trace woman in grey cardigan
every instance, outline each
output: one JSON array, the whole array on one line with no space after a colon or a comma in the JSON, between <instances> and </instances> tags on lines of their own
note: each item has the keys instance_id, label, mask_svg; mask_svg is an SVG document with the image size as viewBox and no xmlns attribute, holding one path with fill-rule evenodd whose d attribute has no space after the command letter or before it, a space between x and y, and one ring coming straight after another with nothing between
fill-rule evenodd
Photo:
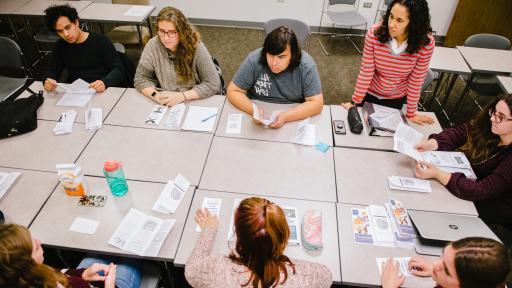
<instances>
[{"instance_id":1,"label":"woman in grey cardigan","mask_svg":"<svg viewBox=\"0 0 512 288\"><path fill-rule=\"evenodd\" d=\"M165 7L159 13L157 19L157 35L148 41L141 56L136 72L134 82L135 88L144 95L163 105L172 106L185 101L209 97L219 92L221 87L219 75L213 63L212 58L205 46L200 40L200 35L188 21L181 11L173 7Z\"/></svg>"}]
</instances>

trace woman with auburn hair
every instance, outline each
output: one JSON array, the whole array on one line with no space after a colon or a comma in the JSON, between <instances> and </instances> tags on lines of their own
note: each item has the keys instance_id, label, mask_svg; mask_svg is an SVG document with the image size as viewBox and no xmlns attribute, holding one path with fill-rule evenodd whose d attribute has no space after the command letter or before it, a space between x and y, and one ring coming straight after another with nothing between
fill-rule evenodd
<instances>
[{"instance_id":1,"label":"woman with auburn hair","mask_svg":"<svg viewBox=\"0 0 512 288\"><path fill-rule=\"evenodd\" d=\"M448 173L429 163L418 163L415 172L416 176L425 179L435 179L445 186L452 194L462 199L474 202L480 216L485 222L495 224L512 224L512 96L505 96L494 100L485 108L468 124L464 124L447 129L438 134L430 135L429 139L421 142L416 146L418 151L461 151L466 155L477 177L476 181L468 178L462 173Z\"/></svg>"},{"instance_id":2,"label":"woman with auburn hair","mask_svg":"<svg viewBox=\"0 0 512 288\"><path fill-rule=\"evenodd\" d=\"M432 124L434 120L429 116L417 114L417 106L420 98L421 88L428 71L429 64L434 51L435 41L431 33L430 15L427 0L394 0L389 5L382 22L374 25L369 29L366 35L361 66L351 103L342 103L342 107L349 108L356 104L361 105L366 101L400 110L405 103L407 110L406 116L413 122L419 124Z\"/></svg>"},{"instance_id":3,"label":"woman with auburn hair","mask_svg":"<svg viewBox=\"0 0 512 288\"><path fill-rule=\"evenodd\" d=\"M471 237L458 240L446 246L439 260L432 264L422 257L414 256L409 262L408 267L412 275L423 277L431 277L437 284L439 288L504 288L506 279L510 269L508 254L503 244L491 239L479 237ZM397 288L401 286L405 280L403 275L398 275L399 270L392 258L383 263L382 276L382 288Z\"/></svg>"},{"instance_id":4,"label":"woman with auburn hair","mask_svg":"<svg viewBox=\"0 0 512 288\"><path fill-rule=\"evenodd\" d=\"M38 239L31 237L29 230L25 227L14 224L0 224L0 287L6 287L29 288L35 287L56 288L89 288L93 287L118 288L134 288L140 286L140 266L140 261L136 260L132 261L123 258L125 263L117 265L113 264L106 259L88 258L83 259L78 267L82 267L86 263L91 263L82 268L57 270L43 263L44 259L41 243Z\"/></svg>"},{"instance_id":5,"label":"woman with auburn hair","mask_svg":"<svg viewBox=\"0 0 512 288\"><path fill-rule=\"evenodd\" d=\"M185 267L185 277L193 287L251 287L255 288L280 287L330 287L332 283L332 275L325 265L290 259L284 253L290 233L286 218L281 208L277 205L263 198L253 197L242 200L234 214L234 230L237 238L235 249L229 256L211 254L214 245L218 223L216 216L206 210L198 209L195 216L196 221L202 229L199 239Z\"/></svg>"},{"instance_id":6,"label":"woman with auburn hair","mask_svg":"<svg viewBox=\"0 0 512 288\"><path fill-rule=\"evenodd\" d=\"M172 106L190 100L206 98L220 92L221 86L219 75L214 65L212 58L204 44L200 40L200 35L180 10L173 7L164 7L157 16L157 35L148 41L143 51L138 64L134 80L134 86L140 93L162 105Z\"/></svg>"}]
</instances>

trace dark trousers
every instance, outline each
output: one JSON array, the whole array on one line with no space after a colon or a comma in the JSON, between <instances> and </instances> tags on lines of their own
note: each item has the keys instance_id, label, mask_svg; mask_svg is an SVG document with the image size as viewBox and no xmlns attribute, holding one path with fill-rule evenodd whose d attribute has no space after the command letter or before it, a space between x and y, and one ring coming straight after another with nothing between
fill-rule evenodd
<instances>
[{"instance_id":1,"label":"dark trousers","mask_svg":"<svg viewBox=\"0 0 512 288\"><path fill-rule=\"evenodd\" d=\"M402 106L406 103L407 97L405 96L401 98L391 99L380 99L368 93L367 92L361 104L362 106L366 100L367 101L371 103L397 109L402 109Z\"/></svg>"}]
</instances>

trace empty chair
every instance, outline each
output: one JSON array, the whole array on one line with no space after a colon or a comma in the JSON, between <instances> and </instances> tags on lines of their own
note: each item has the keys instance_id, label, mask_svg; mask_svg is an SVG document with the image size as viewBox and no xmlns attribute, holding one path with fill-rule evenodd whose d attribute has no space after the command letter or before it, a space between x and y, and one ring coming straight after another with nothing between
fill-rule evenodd
<instances>
[{"instance_id":1,"label":"empty chair","mask_svg":"<svg viewBox=\"0 0 512 288\"><path fill-rule=\"evenodd\" d=\"M277 19L272 19L265 22L263 26L265 36L272 32L276 27L284 26L293 30L296 35L298 41L303 48L306 40L310 35L310 27L304 22L299 20L286 18L275 18Z\"/></svg>"},{"instance_id":2,"label":"empty chair","mask_svg":"<svg viewBox=\"0 0 512 288\"><path fill-rule=\"evenodd\" d=\"M332 23L332 28L341 27L347 27L351 29L355 26L365 26L365 32L367 28L367 22L365 17L360 14L357 10L357 0L328 0L328 6L326 11L324 6L323 8L319 28L319 34L321 28L323 16L324 12L326 14ZM363 36L365 35L351 34L331 34L329 40L336 37L346 37L352 44L360 54L362 53L360 48L356 45L350 37L353 36ZM324 46L319 36L318 40L326 55L329 55L329 53Z\"/></svg>"},{"instance_id":3,"label":"empty chair","mask_svg":"<svg viewBox=\"0 0 512 288\"><path fill-rule=\"evenodd\" d=\"M9 38L0 36L0 102L12 96L16 96L22 91L26 84L28 79L27 73L23 64L23 55L20 48L16 42Z\"/></svg>"}]
</instances>

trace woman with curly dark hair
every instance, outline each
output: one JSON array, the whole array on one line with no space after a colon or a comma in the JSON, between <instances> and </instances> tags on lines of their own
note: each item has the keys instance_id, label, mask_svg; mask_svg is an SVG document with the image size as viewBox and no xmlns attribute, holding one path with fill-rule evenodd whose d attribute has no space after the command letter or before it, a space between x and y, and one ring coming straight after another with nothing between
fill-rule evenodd
<instances>
[{"instance_id":1,"label":"woman with curly dark hair","mask_svg":"<svg viewBox=\"0 0 512 288\"><path fill-rule=\"evenodd\" d=\"M473 201L481 218L488 223L497 224L512 224L512 96L497 98L484 109L468 124L464 124L445 130L439 134L431 135L429 140L425 140L417 145L418 151L430 151L434 150L447 151L461 151L467 156L478 179L476 181L469 179L462 173L448 173L428 163L419 163L416 167L416 175L421 178L438 180L442 184L453 194L462 199Z\"/></svg>"},{"instance_id":2,"label":"woman with curly dark hair","mask_svg":"<svg viewBox=\"0 0 512 288\"><path fill-rule=\"evenodd\" d=\"M407 103L407 111L406 115L410 121L421 125L425 123L431 124L435 121L429 116L416 114L422 85L427 74L430 60L434 51L435 41L431 34L429 8L426 0L394 0L388 7L382 22L371 27L366 36L363 57L360 71L351 103L342 103L343 107L348 108L355 104L361 104L365 101L398 109Z\"/></svg>"},{"instance_id":3,"label":"woman with curly dark hair","mask_svg":"<svg viewBox=\"0 0 512 288\"><path fill-rule=\"evenodd\" d=\"M172 106L190 100L206 98L220 92L221 86L220 79L211 57L206 47L200 40L200 35L179 9L172 7L164 7L157 16L157 35L148 41L140 58L134 81L135 88L144 95L162 105Z\"/></svg>"}]
</instances>

